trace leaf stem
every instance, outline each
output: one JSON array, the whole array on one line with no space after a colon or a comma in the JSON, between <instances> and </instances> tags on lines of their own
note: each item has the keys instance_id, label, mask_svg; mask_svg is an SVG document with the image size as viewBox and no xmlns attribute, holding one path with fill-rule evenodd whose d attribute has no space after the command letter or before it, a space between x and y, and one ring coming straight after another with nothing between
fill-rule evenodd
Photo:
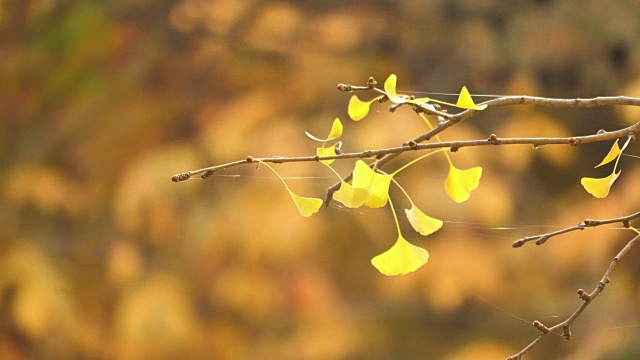
<instances>
[{"instance_id":1,"label":"leaf stem","mask_svg":"<svg viewBox=\"0 0 640 360\"><path fill-rule=\"evenodd\" d=\"M328 164L324 163L326 162L320 162L329 168L340 180L342 182L344 182L342 176L334 169Z\"/></svg>"},{"instance_id":2,"label":"leaf stem","mask_svg":"<svg viewBox=\"0 0 640 360\"><path fill-rule=\"evenodd\" d=\"M392 177L391 178L391 179L396 185L404 194L405 195L412 206L413 208L414 204L412 200L408 194L402 186Z\"/></svg>"},{"instance_id":3,"label":"leaf stem","mask_svg":"<svg viewBox=\"0 0 640 360\"><path fill-rule=\"evenodd\" d=\"M399 221L395 210L392 202L390 198L388 198L388 202L392 212L395 222L397 231L399 236L402 236L400 229Z\"/></svg>"},{"instance_id":4,"label":"leaf stem","mask_svg":"<svg viewBox=\"0 0 640 360\"><path fill-rule=\"evenodd\" d=\"M434 128L431 124L430 122L423 113L419 113L419 115L426 123L430 128L432 130L434 130ZM452 161L448 153L444 152L444 154L450 166L453 166ZM440 139L438 134L435 135L436 140L440 143L442 142Z\"/></svg>"},{"instance_id":5,"label":"leaf stem","mask_svg":"<svg viewBox=\"0 0 640 360\"><path fill-rule=\"evenodd\" d=\"M631 138L630 135L627 140L621 149L620 154L616 159L616 161L614 165L613 173L615 173L617 169L618 164L621 157L622 153L626 148L630 142Z\"/></svg>"},{"instance_id":6,"label":"leaf stem","mask_svg":"<svg viewBox=\"0 0 640 360\"><path fill-rule=\"evenodd\" d=\"M292 194L292 192L284 180L277 172L273 167L269 165L265 162L258 159L255 159L256 162L263 164L276 174L276 175L282 182L289 193Z\"/></svg>"}]
</instances>

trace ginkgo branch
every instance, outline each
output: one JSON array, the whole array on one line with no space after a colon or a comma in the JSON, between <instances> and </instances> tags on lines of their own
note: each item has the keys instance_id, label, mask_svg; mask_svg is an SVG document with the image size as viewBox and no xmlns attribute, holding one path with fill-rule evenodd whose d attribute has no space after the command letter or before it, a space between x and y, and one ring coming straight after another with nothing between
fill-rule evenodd
<instances>
[{"instance_id":1,"label":"ginkgo branch","mask_svg":"<svg viewBox=\"0 0 640 360\"><path fill-rule=\"evenodd\" d=\"M578 296L583 302L567 319L551 327L547 327L537 321L533 321L533 326L539 330L540 334L529 344L516 354L509 357L507 360L521 360L524 355L534 347L546 336L562 329L562 337L566 340L570 340L571 336L570 326L604 289L606 285L610 282L611 275L614 269L619 262L640 239L640 235L637 235L626 244L619 253L615 256L601 279L593 291L589 293L582 289L578 289ZM621 221L616 219L610 219L614 222ZM634 214L637 218L639 214Z\"/></svg>"},{"instance_id":2,"label":"ginkgo branch","mask_svg":"<svg viewBox=\"0 0 640 360\"><path fill-rule=\"evenodd\" d=\"M640 98L621 96L599 97L584 99L579 98L571 99L564 99L540 97L528 96L503 96L478 104L479 105L487 105L487 108L491 108L515 105L536 105L549 107L570 108L582 108L606 106L618 105L627 106L640 106ZM425 112L441 116L453 122L458 122L466 120L480 112L476 110L466 110L462 111L457 114L450 114L436 111L429 106L411 104L407 103L402 105L416 106ZM338 90L345 92L364 91L373 91L382 95L386 95L385 91L369 84L377 84L374 79L370 78L367 86L360 86L341 84L338 85Z\"/></svg>"},{"instance_id":3,"label":"ginkgo branch","mask_svg":"<svg viewBox=\"0 0 640 360\"><path fill-rule=\"evenodd\" d=\"M395 110L398 106L405 105L412 106L415 111L439 116L439 124L420 136L398 147L326 156L281 157L259 158L263 162L275 163L320 161L324 160L358 158L369 158L376 157L378 166L384 165L405 151L450 147L453 152L462 147L474 146L508 144L529 144L535 146L553 144L568 144L572 145L609 140L633 135L640 130L640 122L626 128L610 132L602 131L594 135L581 136L564 138L505 138L501 139L493 135L487 140L457 141L428 144L421 144L442 132L453 125L468 119L479 113L479 110L465 110L457 114L450 114L445 111L440 111L440 105L408 103L404 104L394 104L391 109ZM535 105L551 107L567 107L571 108L594 107L616 105L640 106L640 98L636 98L620 96L614 97L599 97L588 99L561 99L525 96L504 96L478 105L485 105L490 108L514 105ZM171 181L178 182L190 179L193 175L200 175L203 179L209 177L215 171L252 162L253 158L249 156L247 159L181 173L173 176ZM386 90L375 87L377 83L374 78L369 78L366 86L360 86L339 84L337 89L344 92L365 91L370 91L387 96ZM337 182L327 190L326 202L327 206L333 193L339 189L341 182ZM352 174L348 174L343 180L350 181Z\"/></svg>"},{"instance_id":4,"label":"ginkgo branch","mask_svg":"<svg viewBox=\"0 0 640 360\"><path fill-rule=\"evenodd\" d=\"M340 152L341 141L325 149L326 141L337 139L342 133L342 125L337 118L328 137L322 139L306 133L312 139L323 143L314 156L284 157L278 156L259 158L249 156L245 159L177 174L172 177L173 182L185 181L197 175L204 180L216 171L246 164L262 163L273 170L267 163L320 162L327 166L339 177L338 173L329 166L330 161L346 159L376 159L369 166L363 161L356 162L356 169L337 183L328 188L324 205L328 206L334 195L348 207L358 207L364 204L370 207L380 207L391 201L388 197L388 186L395 173L389 175L379 169L401 154L410 151L436 150L415 160L446 149L454 152L464 147L502 145L530 145L534 148L545 145L576 145L612 140L627 137L627 143L620 149L616 142L610 152L597 167L615 161L612 175L604 179L583 178L581 182L587 191L596 197L606 197L611 185L619 173L616 169L621 156L625 146L635 140L636 133L640 131L640 121L627 127L612 131L599 130L596 134L567 137L520 137L502 138L492 133L488 138L475 140L441 141L438 135L452 126L467 120L484 110L505 106L532 105L551 107L578 108L619 105L624 106L640 106L640 98L620 96L585 99L560 99L525 96L503 96L476 105L465 86L456 105L429 98L417 98L396 93L396 75L391 75L387 80L383 89L376 87L377 83L374 78L369 78L366 86L338 85L339 90L345 92L373 92L376 96L373 100L363 101L354 95L350 101L349 114L354 121L359 121L369 113L369 106L375 102L392 102L390 112L402 106L410 106L429 125L429 131L399 146L354 152ZM562 329L562 336L567 340L571 338L570 325L603 290L617 264L640 238L640 232L630 225L630 221L640 217L640 212L626 216L603 220L585 220L577 225L553 232L522 238L513 243L512 247L520 247L531 240L540 246L550 238L577 230L620 222L626 228L638 233L615 257L595 289L590 294L581 289L577 293L584 303L565 320L549 328L536 320L533 324L541 333L531 343L507 360L519 360L546 336ZM371 261L383 273L389 275L403 274L414 270L426 263L428 256L426 250L413 246L402 238L396 213L392 208L399 234L398 240L393 247ZM450 164L450 173L444 186L454 201L461 202L466 200L472 190L476 188L482 171L480 167L463 170L454 167L445 151ZM442 221L425 216L409 199L413 208L405 210L414 229L423 235L428 235L442 226ZM291 193L286 183L282 180L296 203L301 214L308 216L318 211L322 201L314 198L304 198ZM454 114L442 108L439 104L449 105L465 109ZM399 254L406 255L402 266L398 267L398 261L388 259ZM461 188L453 197L450 192L449 183ZM362 183L362 179L385 186L368 187ZM432 126L427 116L437 117L436 127ZM353 188L347 184L353 177L356 172ZM434 137L437 141L425 143ZM405 266L408 260L412 260L410 266Z\"/></svg>"},{"instance_id":5,"label":"ginkgo branch","mask_svg":"<svg viewBox=\"0 0 640 360\"><path fill-rule=\"evenodd\" d=\"M454 151L464 147L496 145L531 145L536 147L544 145L576 145L611 140L626 137L640 131L640 122L631 126L619 130L608 132L602 131L596 134L583 136L553 138L549 137L519 138L500 138L493 134L486 139L440 142L436 143L418 144L416 139L406 142L401 146L396 147L337 154L328 156L314 156L284 157L278 156L262 158L247 157L246 159L177 174L172 177L172 181L177 182L187 180L198 174L204 179L212 175L215 171L255 162L277 163L302 162L308 162L337 159L348 159L379 158L378 166L381 166L391 160L390 156L409 151L448 148ZM330 195L339 188L339 182L332 192L333 187L329 188ZM342 180L350 181L350 175ZM437 126L433 131L438 130Z\"/></svg>"},{"instance_id":6,"label":"ginkgo branch","mask_svg":"<svg viewBox=\"0 0 640 360\"><path fill-rule=\"evenodd\" d=\"M616 223L620 222L625 228L629 228L631 219L632 220L640 217L640 212L638 212L633 214L626 216L602 220L595 220L587 219L572 227L570 227L553 232L542 234L525 237L516 241L511 245L515 248L519 248L528 242L535 241L536 245L543 245L549 238L577 230L583 230L590 227L595 227L608 224Z\"/></svg>"}]
</instances>

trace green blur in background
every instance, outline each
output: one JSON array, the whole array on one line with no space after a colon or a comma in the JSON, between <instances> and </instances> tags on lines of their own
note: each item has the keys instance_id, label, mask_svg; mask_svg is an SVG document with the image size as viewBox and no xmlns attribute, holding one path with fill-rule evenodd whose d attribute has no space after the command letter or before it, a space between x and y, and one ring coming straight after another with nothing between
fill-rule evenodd
<instances>
[{"instance_id":1,"label":"green blur in background","mask_svg":"<svg viewBox=\"0 0 640 360\"><path fill-rule=\"evenodd\" d=\"M443 185L448 169L445 158L434 156L403 172L399 180L423 211L446 222L442 230L424 239L401 224L409 241L430 251L430 262L413 274L385 278L370 263L371 258L391 247L397 236L389 208L349 210L333 205L310 218L301 218L282 184L265 167L235 167L202 181L170 182L173 174L255 156L297 156L314 154L317 144L305 137L304 131L323 136L337 116L345 123L343 152L395 146L428 130L408 108L389 113L387 104L374 104L370 116L356 124L346 116L349 96L335 90L337 83L364 85L370 75L382 83L391 72L399 76L399 90L457 93L464 84L475 94L531 95L569 98L614 95L640 96L640 4L636 1L389 1L130 0L124 1L0 0L0 359L502 359L520 350L536 336L533 319L550 325L567 317L580 303L574 291L593 288L615 254L630 237L630 232L600 229L569 234L540 247L510 248L517 238L576 224L585 218L606 218L634 213L640 200L638 159L621 158L623 172L606 200L593 199L580 187L580 177L605 176L610 169L592 169L611 147L609 143L575 147L493 147L464 149L452 155L459 167L483 166L484 175L469 201L458 205L447 198ZM528 354L527 359L639 359L640 254L636 250L623 260L605 291L573 326L571 342L552 335ZM443 140L483 139L492 133L502 136L561 136L593 134L600 129L613 130L639 121L638 109L604 108L572 110L515 107L487 111L441 134ZM323 165L313 163L277 165L282 175L297 194L322 198L336 179ZM341 161L334 166L346 176L354 162ZM392 191L398 211L407 207L399 192ZM395 170L414 155L408 154L388 166ZM633 143L627 153L640 155Z\"/></svg>"}]
</instances>

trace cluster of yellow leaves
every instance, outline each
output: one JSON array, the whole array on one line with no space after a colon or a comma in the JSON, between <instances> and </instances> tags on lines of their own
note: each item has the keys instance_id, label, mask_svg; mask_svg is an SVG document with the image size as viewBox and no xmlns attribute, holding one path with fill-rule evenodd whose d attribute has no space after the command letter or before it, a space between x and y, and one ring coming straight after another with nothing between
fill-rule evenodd
<instances>
[{"instance_id":1,"label":"cluster of yellow leaves","mask_svg":"<svg viewBox=\"0 0 640 360\"><path fill-rule=\"evenodd\" d=\"M384 206L389 200L388 195L389 185L395 174L421 159L434 153L443 151L438 150L419 158L403 167L392 174L383 174L375 171L362 161L358 161L353 172L352 186L343 181L339 190L334 195L334 199L351 208L356 208L364 205L375 208ZM425 249L410 244L402 235L398 225L398 239L390 249L372 259L372 263L382 274L391 275L405 274L416 270L427 262L429 255ZM464 170L457 169L453 164L447 154L443 152L446 156L450 165L450 170L445 183L445 189L450 198L454 201L460 203L469 199L472 191L477 188L482 172L480 167ZM463 87L456 105L428 98L416 98L396 93L397 76L392 74L386 80L384 86L386 97L395 104L407 103L417 105L432 102L474 110L485 110L486 105L477 106L473 101L467 89ZM421 211L413 202L405 191L401 188L411 203L411 209L405 209L405 213L414 230L424 236L431 234L442 227L442 221L428 216ZM355 95L350 98L348 109L348 115L355 121L361 120L368 115L372 103L385 97L380 96L368 101L362 101ZM398 219L392 206L393 214L397 225Z\"/></svg>"},{"instance_id":2,"label":"cluster of yellow leaves","mask_svg":"<svg viewBox=\"0 0 640 360\"><path fill-rule=\"evenodd\" d=\"M411 207L405 210L406 217L416 232L424 236L430 235L442 227L443 222L425 214L415 205L407 193L393 178L398 173L418 161L438 152L444 153L450 165L450 170L444 184L446 192L453 201L460 203L469 199L472 191L477 188L482 172L480 167L464 170L456 168L443 148L419 157L390 174L377 170L361 160L356 161L351 184L347 183L330 165L334 159L319 160L340 178L341 186L333 195L333 199L349 208L358 208L365 206L372 208L380 208L389 203L392 211L398 232L398 237L394 245L388 250L372 259L372 264L384 275L398 275L415 271L428 261L429 255L425 249L411 244L401 234L397 216L389 198L389 187L393 180L409 200ZM396 104L408 103L418 105L430 102L435 102L472 110L484 110L486 105L477 106L473 101L467 89L463 87L456 104L452 104L428 98L416 99L406 95L398 94L396 90L397 77L392 73L385 82L384 87L388 99ZM321 157L336 155L336 148L340 142L327 147L327 142L337 139L342 135L343 125L336 117L327 138L318 138L307 132L308 137L323 144L316 149L316 154ZM261 162L276 173L293 199L301 215L308 217L317 212L322 205L321 199L298 196L291 191L284 180L271 166ZM350 100L347 113L355 121L359 121L368 115L372 103L384 97L380 96L366 102L354 95Z\"/></svg>"}]
</instances>

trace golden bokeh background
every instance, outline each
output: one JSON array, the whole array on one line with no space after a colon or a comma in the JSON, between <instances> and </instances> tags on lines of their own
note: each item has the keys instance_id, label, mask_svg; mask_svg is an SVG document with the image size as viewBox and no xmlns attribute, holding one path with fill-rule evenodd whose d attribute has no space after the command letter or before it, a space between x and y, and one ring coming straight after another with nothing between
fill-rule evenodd
<instances>
[{"instance_id":1,"label":"golden bokeh background","mask_svg":"<svg viewBox=\"0 0 640 360\"><path fill-rule=\"evenodd\" d=\"M452 155L457 167L483 166L482 182L467 203L453 204L443 190L448 164L435 155L402 173L399 180L423 211L446 222L443 229L424 239L400 219L406 239L429 250L430 262L412 275L386 278L370 265L370 259L390 247L397 237L389 208L348 210L333 205L310 218L301 218L280 182L267 169L248 166L221 171L205 181L170 182L176 173L254 156L312 155L316 146L303 132L324 136L336 116L345 124L344 152L397 145L426 131L425 125L406 108L389 114L387 105L375 104L370 115L358 124L347 118L348 95L335 91L336 83L363 84L370 75L382 82L390 73L398 74L400 90L457 93L464 84L475 94L520 94L570 98L609 95L640 96L640 2L628 1L425 1L125 0L6 0L0 2L0 344L0 359L500 359L515 353L534 338L533 319L551 325L569 315L581 303L574 291L594 288L613 257L632 235L628 230L591 229L553 239L543 246L512 249L511 243L521 237L576 224L585 218L610 218L638 211L640 167L637 158L621 158L622 174L607 199L593 199L580 186L580 177L606 176L610 168L593 169L612 144L531 148L527 146L466 148ZM639 359L640 255L636 248L617 268L610 285L574 325L570 343L552 335L528 354L527 359ZM492 132L500 136L559 136L592 134L600 129L613 130L639 121L640 110L610 107L578 110L513 107L489 110L442 134L442 140L487 138ZM298 195L321 197L336 178L319 164L278 164L277 171L292 178L288 183ZM398 210L408 206L399 192L391 190ZM353 165L352 160L334 164L345 175ZM389 165L395 169L413 156L409 154ZM634 143L627 153L640 155Z\"/></svg>"}]
</instances>

